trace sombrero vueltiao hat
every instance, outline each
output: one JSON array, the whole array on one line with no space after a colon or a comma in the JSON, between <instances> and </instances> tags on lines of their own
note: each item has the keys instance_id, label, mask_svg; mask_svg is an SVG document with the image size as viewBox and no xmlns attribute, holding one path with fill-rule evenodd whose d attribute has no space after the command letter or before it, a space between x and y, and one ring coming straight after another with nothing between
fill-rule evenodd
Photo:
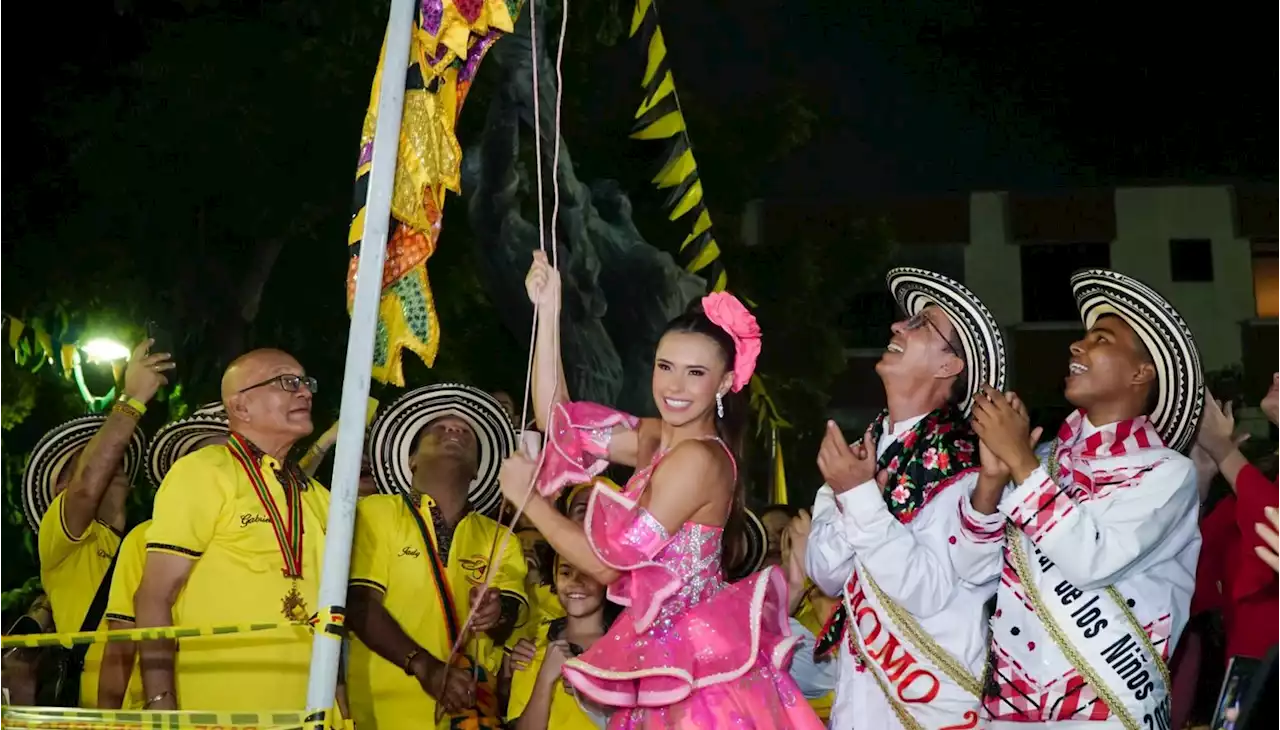
<instances>
[{"instance_id":1,"label":"sombrero vueltiao hat","mask_svg":"<svg viewBox=\"0 0 1280 730\"><path fill-rule=\"evenodd\" d=\"M62 471L76 454L84 448L107 419L107 415L91 415L74 419L57 426L42 437L33 450L23 477L23 509L28 522L34 531L38 533L41 520L54 498L54 490ZM122 458L130 483L134 480L146 449L145 437L140 429L134 428Z\"/></svg>"},{"instance_id":2,"label":"sombrero vueltiao hat","mask_svg":"<svg viewBox=\"0 0 1280 730\"><path fill-rule=\"evenodd\" d=\"M1004 389L1006 374L1005 346L999 324L981 300L963 285L945 276L919 268L903 267L889 270L886 279L889 290L908 317L913 317L929 305L935 305L942 309L952 321L964 352L965 361L966 395L958 405L963 413L968 414L974 396L984 383L999 391Z\"/></svg>"},{"instance_id":3,"label":"sombrero vueltiao hat","mask_svg":"<svg viewBox=\"0 0 1280 730\"><path fill-rule=\"evenodd\" d=\"M205 440L217 437L226 437L230 432L228 419L222 403L216 402L202 406L189 416L166 424L159 429L151 440L147 463L148 476L152 483L158 488L169 470L177 460L190 453Z\"/></svg>"},{"instance_id":4,"label":"sombrero vueltiao hat","mask_svg":"<svg viewBox=\"0 0 1280 730\"><path fill-rule=\"evenodd\" d=\"M1204 405L1205 387L1199 354L1190 328L1172 305L1158 293L1143 283L1129 276L1105 269L1087 269L1075 273L1071 279L1072 288L1085 328L1092 328L1099 317L1117 315L1134 330L1151 355L1157 375L1157 404L1148 419L1170 449L1185 453L1195 439Z\"/></svg>"},{"instance_id":5,"label":"sombrero vueltiao hat","mask_svg":"<svg viewBox=\"0 0 1280 730\"><path fill-rule=\"evenodd\" d=\"M750 509L743 511L742 532L745 546L743 554L736 560L734 565L726 567L727 578L731 582L740 580L763 569L767 551L767 532L762 522Z\"/></svg>"},{"instance_id":6,"label":"sombrero vueltiao hat","mask_svg":"<svg viewBox=\"0 0 1280 730\"><path fill-rule=\"evenodd\" d=\"M420 431L435 419L454 415L470 425L475 434L479 452L477 476L470 486L469 499L474 509L483 514L495 515L501 501L498 476L502 461L515 450L515 431L505 411L497 400L482 390L462 384L442 384L423 387L408 392L378 414L369 430L368 447L375 483L379 492L386 494L410 494L412 487L410 456Z\"/></svg>"}]
</instances>

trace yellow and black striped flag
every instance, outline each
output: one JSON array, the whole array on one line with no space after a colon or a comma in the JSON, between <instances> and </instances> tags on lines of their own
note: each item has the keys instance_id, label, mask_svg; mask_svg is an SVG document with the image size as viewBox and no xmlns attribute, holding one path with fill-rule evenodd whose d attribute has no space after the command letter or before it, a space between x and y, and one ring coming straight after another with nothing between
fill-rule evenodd
<instances>
[{"instance_id":1,"label":"yellow and black striped flag","mask_svg":"<svg viewBox=\"0 0 1280 730\"><path fill-rule=\"evenodd\" d=\"M631 36L639 36L647 52L647 62L642 81L644 96L635 116L636 120L631 137L644 140L671 140L664 161L652 182L660 189L672 189L664 205L672 222L691 215L693 220L692 229L680 246L680 260L688 271L701 274L707 281L712 291L723 291L728 283L720 258L720 250L713 231L711 216L704 200L703 188L670 63L654 0L637 0L630 30Z\"/></svg>"}]
</instances>

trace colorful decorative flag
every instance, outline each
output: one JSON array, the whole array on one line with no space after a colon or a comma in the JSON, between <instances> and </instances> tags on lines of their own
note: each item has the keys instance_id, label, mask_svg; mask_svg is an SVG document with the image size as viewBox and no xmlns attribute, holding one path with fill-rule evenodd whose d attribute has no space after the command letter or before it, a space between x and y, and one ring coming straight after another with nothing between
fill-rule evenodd
<instances>
[{"instance_id":1,"label":"colorful decorative flag","mask_svg":"<svg viewBox=\"0 0 1280 730\"><path fill-rule=\"evenodd\" d=\"M446 189L460 194L461 149L454 128L475 73L489 48L504 34L512 31L524 0L422 0L416 4L391 209L391 216L371 376L380 382L403 386L402 353L407 348L431 366L439 349L440 328L425 265L438 243ZM362 131L349 242L350 259L347 280L348 309L352 306L362 236L364 230L373 139L377 121L377 105L385 53L385 38Z\"/></svg>"}]
</instances>

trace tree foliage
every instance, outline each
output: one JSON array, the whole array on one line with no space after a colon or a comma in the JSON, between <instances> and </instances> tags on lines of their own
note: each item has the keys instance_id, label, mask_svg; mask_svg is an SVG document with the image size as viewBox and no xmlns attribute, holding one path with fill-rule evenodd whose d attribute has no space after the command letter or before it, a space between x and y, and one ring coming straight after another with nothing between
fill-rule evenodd
<instances>
[{"instance_id":1,"label":"tree foliage","mask_svg":"<svg viewBox=\"0 0 1280 730\"><path fill-rule=\"evenodd\" d=\"M230 357L252 346L273 345L292 351L322 383L315 407L320 428L336 414L348 327L343 286L356 145L386 20L384 4L318 0L186 0L181 3L120 0L84 9L83 23L71 24L64 46L80 51L21 80L30 112L16 123L25 144L11 155L3 205L4 311L20 318L64 312L76 333L105 332L129 343L143 336L143 322L153 318L174 335L182 397L147 417L148 433L179 410L216 398L219 373ZM612 178L632 194L637 222L647 238L673 251L688 227L670 225L660 211L663 194L649 187L661 150L627 138L639 97L644 51L625 37L632 3L613 0L573 6L565 49L563 126L584 179ZM823 325L857 263L842 254L843 234L749 251L721 232L733 288L756 300L768 343L762 369L777 385L781 409L796 409L798 423L822 409L824 384L840 369L839 342ZM715 220L732 227L743 204L758 194L773 165L809 140L815 120L803 92L782 80L764 80L737 104L720 104L701 77L675 67ZM434 370L411 364L406 375L412 384L454 379L521 394L525 372L527 335L505 331L474 271L465 214L451 212L429 268L443 330L442 350ZM31 546L15 490L28 451L47 428L82 412L74 387L56 373L19 369L6 349L3 377L5 548ZM479 132L492 86L482 67L458 130L462 137ZM35 569L6 559L4 587L20 585ZM679 63L704 62L692 44L672 54ZM51 28L66 9L40 6ZM374 395L388 401L396 393L376 388ZM789 459L792 466L812 461L806 454Z\"/></svg>"}]
</instances>

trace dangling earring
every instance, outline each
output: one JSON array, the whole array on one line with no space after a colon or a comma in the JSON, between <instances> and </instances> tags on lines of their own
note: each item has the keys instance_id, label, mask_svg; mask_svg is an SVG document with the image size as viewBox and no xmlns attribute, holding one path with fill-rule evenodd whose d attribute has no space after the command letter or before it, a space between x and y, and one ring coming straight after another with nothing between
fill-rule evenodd
<instances>
[{"instance_id":1,"label":"dangling earring","mask_svg":"<svg viewBox=\"0 0 1280 730\"><path fill-rule=\"evenodd\" d=\"M717 392L715 397L716 403L716 409L718 417L723 418L724 416L724 409L723 398L721 393Z\"/></svg>"}]
</instances>

